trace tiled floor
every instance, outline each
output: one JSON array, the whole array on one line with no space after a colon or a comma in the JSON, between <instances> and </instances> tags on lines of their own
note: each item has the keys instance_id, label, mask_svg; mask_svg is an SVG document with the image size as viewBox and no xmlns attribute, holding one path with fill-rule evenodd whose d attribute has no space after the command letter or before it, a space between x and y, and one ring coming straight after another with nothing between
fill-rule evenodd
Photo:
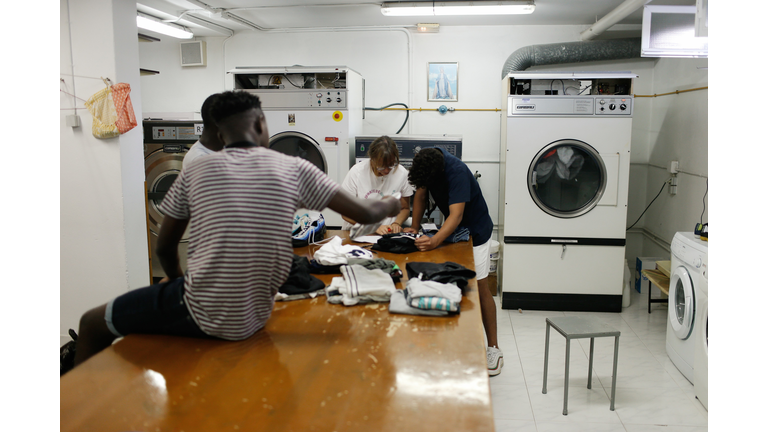
<instances>
[{"instance_id":1,"label":"tiled floor","mask_svg":"<svg viewBox=\"0 0 768 432\"><path fill-rule=\"evenodd\" d=\"M651 315L647 310L647 294L641 295L632 289L631 305L619 313L590 313L504 310L500 308L500 299L496 296L499 344L504 354L504 366L501 374L490 378L496 432L577 432L700 432L708 430L708 413L695 397L693 387L668 358L665 347L667 304L653 302ZM546 394L542 394L545 330L545 318L566 315L587 315L597 317L621 331L619 351L615 411L609 411L614 338L596 338L592 388L587 390L589 339L574 340L571 345L570 378L567 416L562 416L565 351L565 339L553 329L550 334L549 368Z\"/></svg>"}]
</instances>

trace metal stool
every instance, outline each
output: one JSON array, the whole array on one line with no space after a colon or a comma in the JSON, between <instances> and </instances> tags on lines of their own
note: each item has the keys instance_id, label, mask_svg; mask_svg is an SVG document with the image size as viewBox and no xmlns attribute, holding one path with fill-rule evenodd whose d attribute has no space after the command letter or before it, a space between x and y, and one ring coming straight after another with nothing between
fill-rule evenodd
<instances>
[{"instance_id":1,"label":"metal stool","mask_svg":"<svg viewBox=\"0 0 768 432\"><path fill-rule=\"evenodd\" d=\"M596 319L589 317L557 317L555 318L546 318L546 335L544 365L543 386L542 393L547 394L548 353L549 349L550 326L555 328L566 340L565 374L563 415L567 415L569 379L570 344L571 339L590 338L588 382L587 388L591 389L592 368L593 364L594 341L595 337L615 337L610 411L614 409L619 340L620 332L608 325Z\"/></svg>"}]
</instances>

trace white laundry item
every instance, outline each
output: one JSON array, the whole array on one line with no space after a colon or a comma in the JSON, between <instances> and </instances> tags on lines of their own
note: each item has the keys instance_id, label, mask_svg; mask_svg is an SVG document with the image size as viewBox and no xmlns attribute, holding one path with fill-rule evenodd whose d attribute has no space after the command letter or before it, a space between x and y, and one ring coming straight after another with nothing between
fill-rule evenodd
<instances>
[{"instance_id":1,"label":"white laundry item","mask_svg":"<svg viewBox=\"0 0 768 432\"><path fill-rule=\"evenodd\" d=\"M454 284L446 284L434 281L426 281L415 278L411 278L406 285L406 298L409 305L423 309L430 309L445 310L453 312L458 311L462 296L461 289Z\"/></svg>"},{"instance_id":2,"label":"white laundry item","mask_svg":"<svg viewBox=\"0 0 768 432\"><path fill-rule=\"evenodd\" d=\"M345 286L338 289L342 295L342 303L349 306L361 303L373 302L389 302L391 295L395 292L396 288L392 278L386 273L379 269L368 269L360 265L347 265L339 267L344 279Z\"/></svg>"},{"instance_id":3,"label":"white laundry item","mask_svg":"<svg viewBox=\"0 0 768 432\"><path fill-rule=\"evenodd\" d=\"M320 265L331 266L342 265L347 264L349 258L372 259L373 255L369 250L353 245L342 245L342 238L335 236L314 253L314 258Z\"/></svg>"},{"instance_id":4,"label":"white laundry item","mask_svg":"<svg viewBox=\"0 0 768 432\"><path fill-rule=\"evenodd\" d=\"M345 282L343 277L334 277L329 285L325 287L325 291L328 302L334 304L338 304L342 303L342 296L340 290L346 286Z\"/></svg>"},{"instance_id":5,"label":"white laundry item","mask_svg":"<svg viewBox=\"0 0 768 432\"><path fill-rule=\"evenodd\" d=\"M558 177L565 180L571 180L577 176L581 169L584 163L584 157L579 154L574 154L572 147L561 147L557 149L556 170Z\"/></svg>"},{"instance_id":6,"label":"white laundry item","mask_svg":"<svg viewBox=\"0 0 768 432\"><path fill-rule=\"evenodd\" d=\"M554 171L555 162L550 158L542 161L537 164L534 173L535 177L534 184L541 183L545 183L549 178Z\"/></svg>"}]
</instances>

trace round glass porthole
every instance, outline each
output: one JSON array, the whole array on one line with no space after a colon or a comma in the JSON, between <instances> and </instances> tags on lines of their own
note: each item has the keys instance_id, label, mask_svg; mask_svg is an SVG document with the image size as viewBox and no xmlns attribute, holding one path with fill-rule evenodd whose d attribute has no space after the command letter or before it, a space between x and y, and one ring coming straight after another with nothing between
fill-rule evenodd
<instances>
[{"instance_id":1,"label":"round glass porthole","mask_svg":"<svg viewBox=\"0 0 768 432\"><path fill-rule=\"evenodd\" d=\"M316 142L311 138L304 134L296 132L282 132L270 137L269 148L291 156L297 156L309 161L325 173L328 174L328 169L324 153Z\"/></svg>"},{"instance_id":2,"label":"round glass porthole","mask_svg":"<svg viewBox=\"0 0 768 432\"><path fill-rule=\"evenodd\" d=\"M545 146L533 159L528 172L528 186L531 197L542 210L555 217L568 218L578 217L585 214L595 207L602 197L606 186L606 169L601 157L595 149L586 143L576 140L560 140Z\"/></svg>"}]
</instances>

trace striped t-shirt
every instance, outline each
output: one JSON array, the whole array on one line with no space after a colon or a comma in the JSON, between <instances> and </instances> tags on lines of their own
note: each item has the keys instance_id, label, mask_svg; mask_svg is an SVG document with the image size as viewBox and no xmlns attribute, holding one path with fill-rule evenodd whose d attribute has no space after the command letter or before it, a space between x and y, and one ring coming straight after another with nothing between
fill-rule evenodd
<instances>
[{"instance_id":1,"label":"striped t-shirt","mask_svg":"<svg viewBox=\"0 0 768 432\"><path fill-rule=\"evenodd\" d=\"M243 340L263 327L271 314L275 295L289 275L293 254L291 235L293 217L297 209L323 210L341 187L305 159L290 156L262 147L235 147L196 160L181 172L164 198L160 210L174 219L189 219L188 267L185 274L185 299L193 319L206 334L230 340Z\"/></svg>"}]
</instances>

